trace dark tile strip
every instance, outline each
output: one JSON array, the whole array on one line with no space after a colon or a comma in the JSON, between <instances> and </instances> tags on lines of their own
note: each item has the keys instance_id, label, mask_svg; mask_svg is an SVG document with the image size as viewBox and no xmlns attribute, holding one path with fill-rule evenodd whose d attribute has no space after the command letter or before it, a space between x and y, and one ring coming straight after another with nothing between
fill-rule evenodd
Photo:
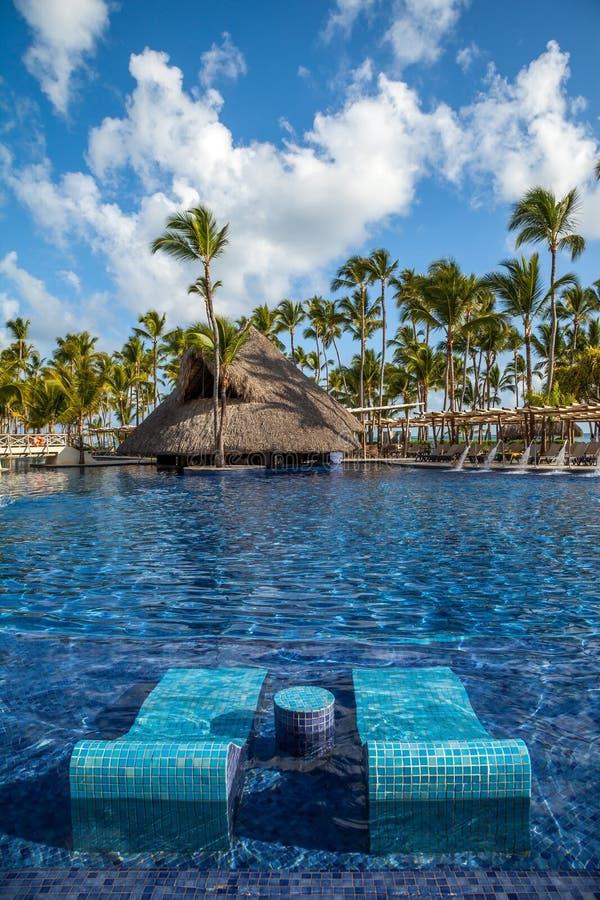
<instances>
[{"instance_id":1,"label":"dark tile strip","mask_svg":"<svg viewBox=\"0 0 600 900\"><path fill-rule=\"evenodd\" d=\"M323 872L158 870L146 869L31 869L0 871L0 899L5 900L32 900L37 897L58 900L179 900L208 897L221 898L256 897L271 900L314 898L320 900L394 900L401 898L424 900L428 898L468 898L474 900L600 900L600 871L570 871L558 872L463 869L438 869L409 871Z\"/></svg>"}]
</instances>

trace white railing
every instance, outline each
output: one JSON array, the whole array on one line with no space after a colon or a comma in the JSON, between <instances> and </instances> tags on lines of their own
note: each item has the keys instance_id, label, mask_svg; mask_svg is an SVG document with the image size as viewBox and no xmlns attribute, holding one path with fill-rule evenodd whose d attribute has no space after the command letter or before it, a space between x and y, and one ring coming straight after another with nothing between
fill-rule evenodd
<instances>
[{"instance_id":1,"label":"white railing","mask_svg":"<svg viewBox=\"0 0 600 900\"><path fill-rule=\"evenodd\" d=\"M0 457L21 457L50 456L58 453L67 446L79 447L77 434L68 435L64 433L48 433L18 434L0 433ZM83 435L84 444L86 449L90 449L94 452L106 452L107 448L100 442L98 433L90 432ZM108 436L108 431L103 431L103 437Z\"/></svg>"}]
</instances>

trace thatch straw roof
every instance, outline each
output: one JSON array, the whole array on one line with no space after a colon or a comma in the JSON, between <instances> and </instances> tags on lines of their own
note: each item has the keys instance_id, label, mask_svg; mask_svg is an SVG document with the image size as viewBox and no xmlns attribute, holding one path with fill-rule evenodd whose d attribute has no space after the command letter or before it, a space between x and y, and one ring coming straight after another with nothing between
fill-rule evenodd
<instances>
[{"instance_id":1,"label":"thatch straw roof","mask_svg":"<svg viewBox=\"0 0 600 900\"><path fill-rule=\"evenodd\" d=\"M333 451L352 452L358 447L354 434L362 429L358 420L307 377L255 329L251 328L248 338L230 369L227 410L224 437L225 452L252 453L325 453ZM214 450L212 396L213 380L211 362L195 348L189 348L183 355L176 389L122 442L118 452L124 455L182 455L209 454Z\"/></svg>"}]
</instances>

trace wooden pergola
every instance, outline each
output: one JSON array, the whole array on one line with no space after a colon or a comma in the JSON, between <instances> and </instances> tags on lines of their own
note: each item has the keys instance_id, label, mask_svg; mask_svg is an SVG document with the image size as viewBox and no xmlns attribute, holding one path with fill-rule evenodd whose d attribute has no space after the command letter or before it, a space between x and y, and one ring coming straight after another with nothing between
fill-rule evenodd
<instances>
[{"instance_id":1,"label":"wooden pergola","mask_svg":"<svg viewBox=\"0 0 600 900\"><path fill-rule=\"evenodd\" d=\"M507 428L511 427L519 431L527 442L533 439L540 430L542 438L550 431L572 442L574 438L574 427L577 422L589 423L591 432L594 428L600 431L600 401L592 401L566 406L526 406L518 408L477 409L454 412L446 411L433 411L413 417L408 422L409 429L432 429L435 444L448 428L450 435L456 435L460 429L466 434L477 428L495 427L497 439L502 439ZM398 422L396 427L404 427L404 422Z\"/></svg>"}]
</instances>

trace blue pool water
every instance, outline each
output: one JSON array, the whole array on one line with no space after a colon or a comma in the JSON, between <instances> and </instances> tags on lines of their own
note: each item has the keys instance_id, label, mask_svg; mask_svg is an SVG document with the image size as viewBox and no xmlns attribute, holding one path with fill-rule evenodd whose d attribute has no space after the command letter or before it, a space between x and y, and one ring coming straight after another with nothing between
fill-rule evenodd
<instances>
[{"instance_id":1,"label":"blue pool water","mask_svg":"<svg viewBox=\"0 0 600 900\"><path fill-rule=\"evenodd\" d=\"M142 468L109 468L85 472L36 471L2 476L0 492L0 865L112 865L112 857L93 858L71 850L67 766L73 743L86 736L114 737L128 730L145 695L170 666L261 665L270 671L232 849L228 854L125 860L134 865L210 865L291 868L354 868L440 864L586 868L600 865L599 743L600 557L600 478L596 471L568 475L405 470L382 467L303 473L253 473L180 477ZM480 721L495 736L522 738L529 747L534 772L531 852L526 859L467 853L447 859L434 856L376 858L367 854L366 801L350 677L352 666L450 665L463 681ZM298 765L276 756L271 696L280 688L306 682L330 689L337 699L337 751L331 759Z\"/></svg>"}]
</instances>

